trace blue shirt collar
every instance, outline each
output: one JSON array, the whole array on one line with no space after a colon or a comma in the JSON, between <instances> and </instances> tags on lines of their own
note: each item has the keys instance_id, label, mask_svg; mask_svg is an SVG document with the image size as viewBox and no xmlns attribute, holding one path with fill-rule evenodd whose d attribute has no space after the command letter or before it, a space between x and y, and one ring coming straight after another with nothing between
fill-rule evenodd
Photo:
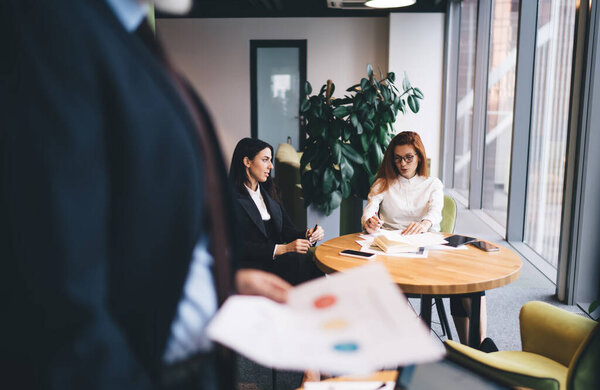
<instances>
[{"instance_id":1,"label":"blue shirt collar","mask_svg":"<svg viewBox=\"0 0 600 390\"><path fill-rule=\"evenodd\" d=\"M148 4L145 2L141 2L137 0L105 0L124 27L128 32L132 32L137 29L143 20L148 14Z\"/></svg>"}]
</instances>

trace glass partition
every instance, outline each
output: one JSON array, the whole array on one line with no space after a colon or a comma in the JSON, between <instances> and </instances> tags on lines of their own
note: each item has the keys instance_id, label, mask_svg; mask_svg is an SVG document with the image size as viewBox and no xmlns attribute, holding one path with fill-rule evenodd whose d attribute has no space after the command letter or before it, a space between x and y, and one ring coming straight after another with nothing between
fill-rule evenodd
<instances>
[{"instance_id":1,"label":"glass partition","mask_svg":"<svg viewBox=\"0 0 600 390\"><path fill-rule=\"evenodd\" d=\"M563 196L571 79L576 10L577 0L539 0L538 19L533 91L526 209L525 242L554 267L557 267Z\"/></svg>"},{"instance_id":2,"label":"glass partition","mask_svg":"<svg viewBox=\"0 0 600 390\"><path fill-rule=\"evenodd\" d=\"M513 116L518 28L519 8L519 0L494 0L492 7L492 13L488 83L483 179L482 209L503 227L506 227L511 147L513 123Z\"/></svg>"}]
</instances>

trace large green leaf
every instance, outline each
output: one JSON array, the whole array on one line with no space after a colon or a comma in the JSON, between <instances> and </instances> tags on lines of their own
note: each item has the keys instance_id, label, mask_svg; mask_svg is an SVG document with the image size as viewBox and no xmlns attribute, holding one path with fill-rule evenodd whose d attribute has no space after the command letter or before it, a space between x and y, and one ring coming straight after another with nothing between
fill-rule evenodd
<instances>
[{"instance_id":1,"label":"large green leaf","mask_svg":"<svg viewBox=\"0 0 600 390\"><path fill-rule=\"evenodd\" d=\"M307 112L310 109L311 105L310 101L308 100L304 100L301 105L300 110L303 113Z\"/></svg>"},{"instance_id":2,"label":"large green leaf","mask_svg":"<svg viewBox=\"0 0 600 390\"><path fill-rule=\"evenodd\" d=\"M330 215L332 211L339 207L341 203L343 198L341 192L339 191L333 191L335 192L331 193L330 199L328 204L327 207L326 215Z\"/></svg>"},{"instance_id":3,"label":"large green leaf","mask_svg":"<svg viewBox=\"0 0 600 390\"><path fill-rule=\"evenodd\" d=\"M359 123L358 121L358 117L357 117L356 113L352 113L350 116L350 121L354 127L357 127Z\"/></svg>"},{"instance_id":4,"label":"large green leaf","mask_svg":"<svg viewBox=\"0 0 600 390\"><path fill-rule=\"evenodd\" d=\"M395 73L393 72L389 72L387 75L387 79L393 83L395 82Z\"/></svg>"},{"instance_id":5,"label":"large green leaf","mask_svg":"<svg viewBox=\"0 0 600 390\"><path fill-rule=\"evenodd\" d=\"M333 110L333 115L338 118L342 118L346 116L352 111L352 107L348 106L339 106Z\"/></svg>"},{"instance_id":6,"label":"large green leaf","mask_svg":"<svg viewBox=\"0 0 600 390\"><path fill-rule=\"evenodd\" d=\"M351 179L354 173L354 168L353 168L351 163L350 163L344 158L342 158L342 160L340 164L342 180L347 180Z\"/></svg>"},{"instance_id":7,"label":"large green leaf","mask_svg":"<svg viewBox=\"0 0 600 390\"><path fill-rule=\"evenodd\" d=\"M323 177L323 193L327 194L331 192L333 190L338 187L339 183L335 177L334 170L330 167L328 167L325 171Z\"/></svg>"},{"instance_id":8,"label":"large green leaf","mask_svg":"<svg viewBox=\"0 0 600 390\"><path fill-rule=\"evenodd\" d=\"M324 83L324 86L323 84L318 95L321 96L325 93L327 87Z\"/></svg>"},{"instance_id":9,"label":"large green leaf","mask_svg":"<svg viewBox=\"0 0 600 390\"><path fill-rule=\"evenodd\" d=\"M351 186L348 181L342 181L341 186L341 190L342 196L343 198L347 198L350 196L351 192Z\"/></svg>"},{"instance_id":10,"label":"large green leaf","mask_svg":"<svg viewBox=\"0 0 600 390\"><path fill-rule=\"evenodd\" d=\"M360 125L360 121L357 125L356 130L357 128L357 134L363 134L363 128L361 124Z\"/></svg>"},{"instance_id":11,"label":"large green leaf","mask_svg":"<svg viewBox=\"0 0 600 390\"><path fill-rule=\"evenodd\" d=\"M409 97L408 95L407 101L410 108L413 113L417 113L419 111L420 105L418 99L417 99L411 95Z\"/></svg>"},{"instance_id":12,"label":"large green leaf","mask_svg":"<svg viewBox=\"0 0 600 390\"><path fill-rule=\"evenodd\" d=\"M368 64L367 67L367 73L369 77L373 76L373 68L371 64Z\"/></svg>"},{"instance_id":13,"label":"large green leaf","mask_svg":"<svg viewBox=\"0 0 600 390\"><path fill-rule=\"evenodd\" d=\"M363 164L364 159L363 161L362 155L357 152L350 144L343 143L342 146L342 152L345 157L357 164Z\"/></svg>"},{"instance_id":14,"label":"large green leaf","mask_svg":"<svg viewBox=\"0 0 600 390\"><path fill-rule=\"evenodd\" d=\"M355 84L347 89L345 90L348 92L355 92L357 87L361 86L360 85L360 82L359 84Z\"/></svg>"},{"instance_id":15,"label":"large green leaf","mask_svg":"<svg viewBox=\"0 0 600 390\"><path fill-rule=\"evenodd\" d=\"M380 146L378 145L374 145L375 152L376 158L376 164L377 166L381 165L382 160L384 155L382 150Z\"/></svg>"},{"instance_id":16,"label":"large green leaf","mask_svg":"<svg viewBox=\"0 0 600 390\"><path fill-rule=\"evenodd\" d=\"M344 126L343 133L343 139L344 141L348 141L350 138L352 134L352 128L351 130L350 126Z\"/></svg>"},{"instance_id":17,"label":"large green leaf","mask_svg":"<svg viewBox=\"0 0 600 390\"><path fill-rule=\"evenodd\" d=\"M417 98L422 99L424 98L424 94L422 92L419 88L413 88L413 90Z\"/></svg>"},{"instance_id":18,"label":"large green leaf","mask_svg":"<svg viewBox=\"0 0 600 390\"><path fill-rule=\"evenodd\" d=\"M304 90L306 95L310 95L312 92L312 88L311 84L307 81L305 83Z\"/></svg>"},{"instance_id":19,"label":"large green leaf","mask_svg":"<svg viewBox=\"0 0 600 390\"><path fill-rule=\"evenodd\" d=\"M362 91L366 91L370 86L368 79L364 78L362 78L361 81L361 87Z\"/></svg>"},{"instance_id":20,"label":"large green leaf","mask_svg":"<svg viewBox=\"0 0 600 390\"><path fill-rule=\"evenodd\" d=\"M318 146L314 143L309 143L304 149L300 162L301 166L301 170L304 170L304 167L312 161L318 150Z\"/></svg>"},{"instance_id":21,"label":"large green leaf","mask_svg":"<svg viewBox=\"0 0 600 390\"><path fill-rule=\"evenodd\" d=\"M411 88L411 85L409 80L406 73L402 83L402 86L405 91Z\"/></svg>"},{"instance_id":22,"label":"large green leaf","mask_svg":"<svg viewBox=\"0 0 600 390\"><path fill-rule=\"evenodd\" d=\"M342 159L342 150L341 145L339 141L335 141L335 142L332 147L332 152L333 162L336 164L340 164Z\"/></svg>"},{"instance_id":23,"label":"large green leaf","mask_svg":"<svg viewBox=\"0 0 600 390\"><path fill-rule=\"evenodd\" d=\"M588 313L591 315L600 305L600 300L596 300L590 304L588 309Z\"/></svg>"},{"instance_id":24,"label":"large green leaf","mask_svg":"<svg viewBox=\"0 0 600 390\"><path fill-rule=\"evenodd\" d=\"M361 146L364 152L367 152L369 148L370 145L367 134L361 134L360 139Z\"/></svg>"}]
</instances>

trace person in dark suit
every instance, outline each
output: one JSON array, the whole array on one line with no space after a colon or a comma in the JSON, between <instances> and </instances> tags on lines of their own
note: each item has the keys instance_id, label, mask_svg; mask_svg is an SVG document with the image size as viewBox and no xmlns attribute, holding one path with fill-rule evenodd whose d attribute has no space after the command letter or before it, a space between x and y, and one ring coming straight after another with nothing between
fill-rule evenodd
<instances>
[{"instance_id":1,"label":"person in dark suit","mask_svg":"<svg viewBox=\"0 0 600 390\"><path fill-rule=\"evenodd\" d=\"M227 362L217 357L203 330L218 305L233 289L235 236L233 229L234 214L223 161L211 121L199 98L162 56L148 29L133 31L145 25L147 6L136 0L3 0L0 4L0 108L0 307L0 387L9 389L147 389L152 387L209 389L229 387ZM274 275L244 269L235 274L238 291L284 301L289 284ZM178 383L182 371L199 373ZM194 305L197 312L185 310Z\"/></svg>"},{"instance_id":2,"label":"person in dark suit","mask_svg":"<svg viewBox=\"0 0 600 390\"><path fill-rule=\"evenodd\" d=\"M230 180L236 191L237 202L240 206L239 217L243 240L241 266L260 269L275 273L293 285L295 285L322 275L314 263L311 254L307 255L310 246L323 238L325 232L320 225L304 231L298 231L278 199L278 195L270 175L273 166L272 162L273 150L270 145L258 139L244 138L238 142L234 151L230 168Z\"/></svg>"}]
</instances>

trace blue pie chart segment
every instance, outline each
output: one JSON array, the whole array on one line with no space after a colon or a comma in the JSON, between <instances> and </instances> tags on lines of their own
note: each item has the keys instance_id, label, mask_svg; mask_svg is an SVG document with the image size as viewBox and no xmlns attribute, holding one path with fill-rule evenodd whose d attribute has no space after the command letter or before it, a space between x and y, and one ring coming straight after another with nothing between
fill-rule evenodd
<instances>
[{"instance_id":1,"label":"blue pie chart segment","mask_svg":"<svg viewBox=\"0 0 600 390\"><path fill-rule=\"evenodd\" d=\"M354 342L342 342L334 345L333 349L339 352L354 352L358 350L359 349L358 345Z\"/></svg>"}]
</instances>

